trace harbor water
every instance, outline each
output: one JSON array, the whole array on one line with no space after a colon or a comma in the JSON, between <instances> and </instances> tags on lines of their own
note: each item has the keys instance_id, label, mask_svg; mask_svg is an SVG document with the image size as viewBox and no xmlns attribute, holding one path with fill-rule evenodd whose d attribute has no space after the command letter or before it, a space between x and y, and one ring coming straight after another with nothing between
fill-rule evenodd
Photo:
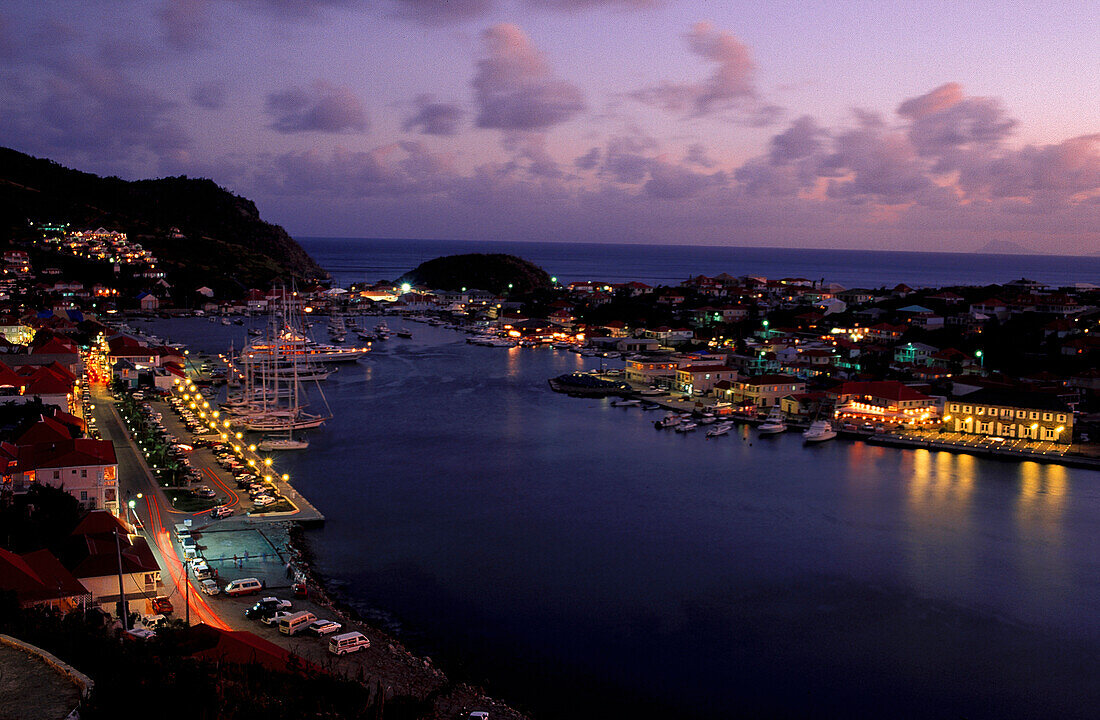
<instances>
[{"instance_id":1,"label":"harbor water","mask_svg":"<svg viewBox=\"0 0 1100 720\"><path fill-rule=\"evenodd\" d=\"M805 447L796 433L761 439L748 427L714 439L653 429L654 413L552 393L547 378L601 363L565 350L475 347L459 332L409 322L414 338L379 342L366 359L343 367L323 385L335 418L309 435L310 450L278 457L277 465L329 520L309 535L323 576L357 609L396 630L412 647L437 659L456 679L471 680L542 718L667 717L1091 717L1100 699L1095 673L1100 654L1100 472L1051 465L991 461L960 454L887 448L840 440ZM146 328L201 349L222 351L242 328L226 328L195 319L151 322Z\"/></svg>"}]
</instances>

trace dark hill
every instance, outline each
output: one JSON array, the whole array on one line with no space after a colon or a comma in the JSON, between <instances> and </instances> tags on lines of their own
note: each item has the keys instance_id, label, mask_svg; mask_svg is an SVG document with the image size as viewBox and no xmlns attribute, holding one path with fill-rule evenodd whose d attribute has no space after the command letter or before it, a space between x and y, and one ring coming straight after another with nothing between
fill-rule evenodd
<instances>
[{"instance_id":1,"label":"dark hill","mask_svg":"<svg viewBox=\"0 0 1100 720\"><path fill-rule=\"evenodd\" d=\"M69 223L72 229L103 227L128 233L129 239L155 254L170 283L184 291L205 285L214 288L220 296L237 295L249 287L270 287L271 283L322 277L324 272L281 227L262 221L253 202L233 194L207 179L192 179L185 176L127 182L114 176L105 178L66 168L50 160L35 158L8 148L0 148L0 231L17 240L30 238L29 222ZM185 238L173 237L176 228Z\"/></svg>"},{"instance_id":2,"label":"dark hill","mask_svg":"<svg viewBox=\"0 0 1100 720\"><path fill-rule=\"evenodd\" d=\"M539 267L521 258L506 254L485 254L476 253L441 257L426 262L399 278L398 282L405 282L437 289L458 291L463 288L487 290L496 293L515 292L520 293L551 286L550 276Z\"/></svg>"}]
</instances>

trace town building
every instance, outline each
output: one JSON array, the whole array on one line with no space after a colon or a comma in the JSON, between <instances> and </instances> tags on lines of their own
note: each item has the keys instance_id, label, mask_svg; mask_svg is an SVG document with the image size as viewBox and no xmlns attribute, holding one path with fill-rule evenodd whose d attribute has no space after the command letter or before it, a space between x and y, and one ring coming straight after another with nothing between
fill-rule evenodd
<instances>
[{"instance_id":1,"label":"town building","mask_svg":"<svg viewBox=\"0 0 1100 720\"><path fill-rule=\"evenodd\" d=\"M984 388L960 397L950 398L946 403L942 423L944 428L958 433L1054 442L1068 444L1073 440L1073 413L1063 400L1053 394Z\"/></svg>"},{"instance_id":2,"label":"town building","mask_svg":"<svg viewBox=\"0 0 1100 720\"><path fill-rule=\"evenodd\" d=\"M749 405L761 408L773 407L780 404L783 397L794 394L804 393L806 389L805 381L794 376L779 374L766 374L733 380L729 389L722 392L719 398L738 405Z\"/></svg>"}]
</instances>

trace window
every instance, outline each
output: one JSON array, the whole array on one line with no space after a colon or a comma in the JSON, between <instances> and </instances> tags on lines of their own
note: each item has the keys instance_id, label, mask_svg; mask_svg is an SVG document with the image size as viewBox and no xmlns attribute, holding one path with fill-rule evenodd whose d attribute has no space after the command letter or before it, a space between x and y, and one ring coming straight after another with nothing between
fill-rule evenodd
<instances>
[{"instance_id":1,"label":"window","mask_svg":"<svg viewBox=\"0 0 1100 720\"><path fill-rule=\"evenodd\" d=\"M1058 422L1065 422L1065 415L1063 414L1058 414L1056 420Z\"/></svg>"},{"instance_id":2,"label":"window","mask_svg":"<svg viewBox=\"0 0 1100 720\"><path fill-rule=\"evenodd\" d=\"M83 502L87 501L88 497L88 495L87 491L81 491L80 496L80 500Z\"/></svg>"},{"instance_id":3,"label":"window","mask_svg":"<svg viewBox=\"0 0 1100 720\"><path fill-rule=\"evenodd\" d=\"M950 411L953 412L958 412L960 406L956 403L952 403L950 407Z\"/></svg>"},{"instance_id":4,"label":"window","mask_svg":"<svg viewBox=\"0 0 1100 720\"><path fill-rule=\"evenodd\" d=\"M1018 419L1022 419L1026 417L1026 412L1022 410L1017 410L1016 412L1016 416Z\"/></svg>"},{"instance_id":5,"label":"window","mask_svg":"<svg viewBox=\"0 0 1100 720\"><path fill-rule=\"evenodd\" d=\"M1038 419L1039 412L1035 411L1031 411L1029 414L1029 419L1033 420Z\"/></svg>"},{"instance_id":6,"label":"window","mask_svg":"<svg viewBox=\"0 0 1100 720\"><path fill-rule=\"evenodd\" d=\"M87 471L86 469L82 469L80 472L81 479L82 478L86 478L87 476Z\"/></svg>"},{"instance_id":7,"label":"window","mask_svg":"<svg viewBox=\"0 0 1100 720\"><path fill-rule=\"evenodd\" d=\"M53 470L53 479L57 480L60 476L60 471L55 470L54 472Z\"/></svg>"},{"instance_id":8,"label":"window","mask_svg":"<svg viewBox=\"0 0 1100 720\"><path fill-rule=\"evenodd\" d=\"M1052 413L1046 411L1043 415L1043 420L1046 421L1050 421L1052 418Z\"/></svg>"},{"instance_id":9,"label":"window","mask_svg":"<svg viewBox=\"0 0 1100 720\"><path fill-rule=\"evenodd\" d=\"M967 414L971 414L972 410L971 406L967 405L963 407L963 412Z\"/></svg>"}]
</instances>

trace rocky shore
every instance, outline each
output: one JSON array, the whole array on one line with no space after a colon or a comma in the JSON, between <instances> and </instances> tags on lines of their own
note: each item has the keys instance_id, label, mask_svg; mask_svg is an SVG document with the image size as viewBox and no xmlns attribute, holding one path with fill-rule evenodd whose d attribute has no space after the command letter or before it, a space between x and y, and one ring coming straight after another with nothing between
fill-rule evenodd
<instances>
[{"instance_id":1,"label":"rocky shore","mask_svg":"<svg viewBox=\"0 0 1100 720\"><path fill-rule=\"evenodd\" d=\"M528 720L531 716L489 696L484 689L470 684L452 681L443 670L435 666L431 658L418 656L407 649L401 641L388 632L363 618L346 600L328 588L324 577L316 570L312 549L301 527L292 523L288 531L288 550L291 554L290 566L295 578L306 583L311 602L328 609L330 618L343 624L345 631L358 630L370 638L373 648L382 649L368 669L370 676L353 678L368 684L379 686L388 700L401 697L410 699L420 705L425 712L420 717L436 720L450 720L467 717L471 711L487 711L491 719Z\"/></svg>"}]
</instances>

